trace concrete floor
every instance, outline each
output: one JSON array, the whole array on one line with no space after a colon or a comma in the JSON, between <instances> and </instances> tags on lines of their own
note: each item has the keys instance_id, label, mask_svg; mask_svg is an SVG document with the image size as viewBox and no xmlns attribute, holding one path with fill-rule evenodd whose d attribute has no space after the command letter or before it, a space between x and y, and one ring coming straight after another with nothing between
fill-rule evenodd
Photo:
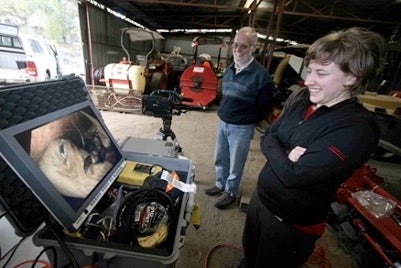
<instances>
[{"instance_id":1,"label":"concrete floor","mask_svg":"<svg viewBox=\"0 0 401 268\"><path fill-rule=\"evenodd\" d=\"M185 155L192 161L196 168L196 181L198 188L196 199L201 211L201 225L199 229L188 225L184 246L180 249L179 256L175 266L179 268L213 268L236 267L242 255L241 244L242 229L246 215L242 210L247 203L248 199L255 187L257 176L265 160L259 149L259 143L260 133L257 132L252 142L242 181L242 194L237 203L226 210L219 210L214 207L215 198L205 195L203 190L214 183L213 157L217 116L215 111L192 111L178 116L174 116L172 122L172 128L176 135ZM102 111L102 116L115 139L121 142L128 136L153 139L162 125L162 119L142 115L126 114L115 112ZM329 227L319 242L313 257L304 267L341 268L353 268L357 266L347 251L342 242L337 239L338 234ZM377 174L385 178L387 183L386 189L398 195L400 186L401 163L387 163L371 160L368 164L377 169ZM17 251L14 264L29 257L35 258L40 249L32 247L28 239L23 249ZM9 226L5 223L3 218L0 223L2 232L0 242L4 249L6 233L11 233ZM15 240L9 245L15 244Z\"/></svg>"},{"instance_id":2,"label":"concrete floor","mask_svg":"<svg viewBox=\"0 0 401 268\"><path fill-rule=\"evenodd\" d=\"M213 157L217 116L215 111L191 111L187 113L173 117L172 127L183 149L184 155L193 161L196 167L196 181L198 188L196 198L201 210L201 227L196 230L192 225L188 227L186 233L186 241L180 252L180 256L176 264L177 268L196 267L236 267L242 254L241 247L241 237L246 214L242 211L255 187L258 173L263 165L265 160L259 149L259 143L260 133L256 132L255 136L252 142L242 181L242 194L237 204L224 211L219 210L214 207L215 198L204 195L204 189L214 184ZM161 119L141 115L123 114L112 112L102 112L105 121L116 139L122 139L127 136L150 138L154 136L161 126ZM343 243L337 240L337 233L328 226L325 233L318 243L315 254L305 267L334 267L349 268L357 266L344 247ZM396 194L401 187L400 183L401 163L387 163L371 160L368 164L377 169L377 174L386 179L386 188Z\"/></svg>"}]
</instances>

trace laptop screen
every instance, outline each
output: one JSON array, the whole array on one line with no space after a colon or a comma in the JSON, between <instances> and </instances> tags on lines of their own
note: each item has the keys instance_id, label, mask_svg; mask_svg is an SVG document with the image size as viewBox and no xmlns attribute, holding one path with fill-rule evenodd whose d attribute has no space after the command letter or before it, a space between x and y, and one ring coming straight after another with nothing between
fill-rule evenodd
<instances>
[{"instance_id":1,"label":"laptop screen","mask_svg":"<svg viewBox=\"0 0 401 268\"><path fill-rule=\"evenodd\" d=\"M0 130L1 156L5 161L24 182L58 222L68 230L73 231L77 230L118 176L125 165L124 159L118 146L105 125L93 103L88 100L64 108Z\"/></svg>"}]
</instances>

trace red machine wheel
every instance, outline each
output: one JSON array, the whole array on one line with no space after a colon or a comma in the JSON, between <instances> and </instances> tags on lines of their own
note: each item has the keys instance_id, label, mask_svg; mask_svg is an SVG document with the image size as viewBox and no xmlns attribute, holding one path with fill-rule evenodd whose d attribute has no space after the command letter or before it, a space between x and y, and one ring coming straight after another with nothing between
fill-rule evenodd
<instances>
[{"instance_id":1,"label":"red machine wheel","mask_svg":"<svg viewBox=\"0 0 401 268\"><path fill-rule=\"evenodd\" d=\"M217 95L218 84L217 77L214 71L210 68L200 65L193 65L185 69L181 76L180 81L180 87L181 93L185 99L191 99L183 103L189 106L202 108L206 107L212 103L216 99Z\"/></svg>"}]
</instances>

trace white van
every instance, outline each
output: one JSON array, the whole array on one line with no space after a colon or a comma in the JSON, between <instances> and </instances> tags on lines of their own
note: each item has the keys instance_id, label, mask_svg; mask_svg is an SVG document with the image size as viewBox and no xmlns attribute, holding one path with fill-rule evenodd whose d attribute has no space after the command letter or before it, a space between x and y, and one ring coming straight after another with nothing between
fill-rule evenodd
<instances>
[{"instance_id":1,"label":"white van","mask_svg":"<svg viewBox=\"0 0 401 268\"><path fill-rule=\"evenodd\" d=\"M2 24L0 24L0 84L10 84L31 82L44 81L57 78L60 74L60 68L58 64L58 56L54 46L51 45L45 40L26 35L19 34L17 26Z\"/></svg>"}]
</instances>

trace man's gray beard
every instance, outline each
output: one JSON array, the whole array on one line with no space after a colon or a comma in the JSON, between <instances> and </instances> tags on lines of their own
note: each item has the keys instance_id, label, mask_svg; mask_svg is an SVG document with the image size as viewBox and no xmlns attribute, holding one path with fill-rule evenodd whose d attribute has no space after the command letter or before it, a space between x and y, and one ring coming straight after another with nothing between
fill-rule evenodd
<instances>
[{"instance_id":1,"label":"man's gray beard","mask_svg":"<svg viewBox=\"0 0 401 268\"><path fill-rule=\"evenodd\" d=\"M234 55L234 60L235 64L240 65L238 66L243 66L249 62L251 60L252 56L253 55L247 54L249 55L244 55L244 57L242 57L239 59L237 59Z\"/></svg>"}]
</instances>

